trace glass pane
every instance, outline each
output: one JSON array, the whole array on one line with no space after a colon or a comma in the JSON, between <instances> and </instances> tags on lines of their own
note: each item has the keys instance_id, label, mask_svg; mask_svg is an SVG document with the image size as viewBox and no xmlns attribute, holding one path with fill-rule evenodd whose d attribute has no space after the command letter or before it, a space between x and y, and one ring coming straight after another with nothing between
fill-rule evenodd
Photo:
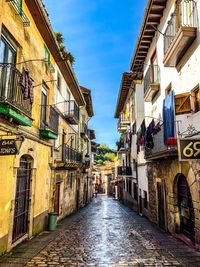
<instances>
[{"instance_id":1,"label":"glass pane","mask_svg":"<svg viewBox=\"0 0 200 267\"><path fill-rule=\"evenodd\" d=\"M46 107L47 101L47 97L42 91L41 104L41 122L45 122L46 120Z\"/></svg>"},{"instance_id":2,"label":"glass pane","mask_svg":"<svg viewBox=\"0 0 200 267\"><path fill-rule=\"evenodd\" d=\"M2 39L1 41L0 39L0 63L3 63L4 62L5 48L5 44Z\"/></svg>"},{"instance_id":3,"label":"glass pane","mask_svg":"<svg viewBox=\"0 0 200 267\"><path fill-rule=\"evenodd\" d=\"M14 64L15 62L16 53L10 48L8 46L7 60L8 63L10 63Z\"/></svg>"}]
</instances>

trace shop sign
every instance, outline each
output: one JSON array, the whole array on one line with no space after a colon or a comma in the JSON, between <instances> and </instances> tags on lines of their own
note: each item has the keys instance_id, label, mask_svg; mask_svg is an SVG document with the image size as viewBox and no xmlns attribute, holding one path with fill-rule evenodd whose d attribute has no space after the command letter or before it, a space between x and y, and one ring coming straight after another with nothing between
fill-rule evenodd
<instances>
[{"instance_id":1,"label":"shop sign","mask_svg":"<svg viewBox=\"0 0 200 267\"><path fill-rule=\"evenodd\" d=\"M9 155L15 155L19 152L18 151L16 143L16 139L1 139L0 142L0 156Z\"/></svg>"},{"instance_id":2,"label":"shop sign","mask_svg":"<svg viewBox=\"0 0 200 267\"><path fill-rule=\"evenodd\" d=\"M198 160L200 160L200 139L182 138L184 139L179 139L178 145L179 159L181 161Z\"/></svg>"}]
</instances>

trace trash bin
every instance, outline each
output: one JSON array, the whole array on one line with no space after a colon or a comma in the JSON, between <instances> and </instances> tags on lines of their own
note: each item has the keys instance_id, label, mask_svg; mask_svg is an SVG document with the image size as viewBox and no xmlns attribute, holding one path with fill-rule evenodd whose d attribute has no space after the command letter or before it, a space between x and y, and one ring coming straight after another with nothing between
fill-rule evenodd
<instances>
[{"instance_id":1,"label":"trash bin","mask_svg":"<svg viewBox=\"0 0 200 267\"><path fill-rule=\"evenodd\" d=\"M49 212L51 213L48 213L48 231L54 231L56 229L57 223L57 213L53 212Z\"/></svg>"}]
</instances>

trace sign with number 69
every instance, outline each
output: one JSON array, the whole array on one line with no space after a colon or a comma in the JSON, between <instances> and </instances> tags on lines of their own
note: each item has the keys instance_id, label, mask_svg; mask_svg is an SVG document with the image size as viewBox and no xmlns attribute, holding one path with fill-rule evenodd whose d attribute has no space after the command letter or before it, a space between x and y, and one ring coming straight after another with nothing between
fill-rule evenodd
<instances>
[{"instance_id":1,"label":"sign with number 69","mask_svg":"<svg viewBox=\"0 0 200 267\"><path fill-rule=\"evenodd\" d=\"M200 139L196 139L186 138L184 139L179 139L178 145L179 159L181 161L198 160L200 160Z\"/></svg>"}]
</instances>

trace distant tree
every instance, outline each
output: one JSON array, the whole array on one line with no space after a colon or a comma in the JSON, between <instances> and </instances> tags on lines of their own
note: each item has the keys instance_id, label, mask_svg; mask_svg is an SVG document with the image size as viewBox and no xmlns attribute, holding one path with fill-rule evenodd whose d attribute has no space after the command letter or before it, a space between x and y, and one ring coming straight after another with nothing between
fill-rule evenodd
<instances>
[{"instance_id":1,"label":"distant tree","mask_svg":"<svg viewBox=\"0 0 200 267\"><path fill-rule=\"evenodd\" d=\"M104 165L107 162L114 162L116 159L116 154L117 156L116 152L111 149L105 144L101 144L97 146L97 153L95 157L95 162L100 165Z\"/></svg>"},{"instance_id":2,"label":"distant tree","mask_svg":"<svg viewBox=\"0 0 200 267\"><path fill-rule=\"evenodd\" d=\"M100 165L104 165L104 161L102 160L98 160L97 159L96 164Z\"/></svg>"},{"instance_id":3,"label":"distant tree","mask_svg":"<svg viewBox=\"0 0 200 267\"><path fill-rule=\"evenodd\" d=\"M101 154L105 155L107 153L111 151L109 147L105 144L100 144L97 148L97 154Z\"/></svg>"},{"instance_id":4,"label":"distant tree","mask_svg":"<svg viewBox=\"0 0 200 267\"><path fill-rule=\"evenodd\" d=\"M104 157L106 161L114 162L116 158L116 154L112 152L109 152L105 154Z\"/></svg>"}]
</instances>

